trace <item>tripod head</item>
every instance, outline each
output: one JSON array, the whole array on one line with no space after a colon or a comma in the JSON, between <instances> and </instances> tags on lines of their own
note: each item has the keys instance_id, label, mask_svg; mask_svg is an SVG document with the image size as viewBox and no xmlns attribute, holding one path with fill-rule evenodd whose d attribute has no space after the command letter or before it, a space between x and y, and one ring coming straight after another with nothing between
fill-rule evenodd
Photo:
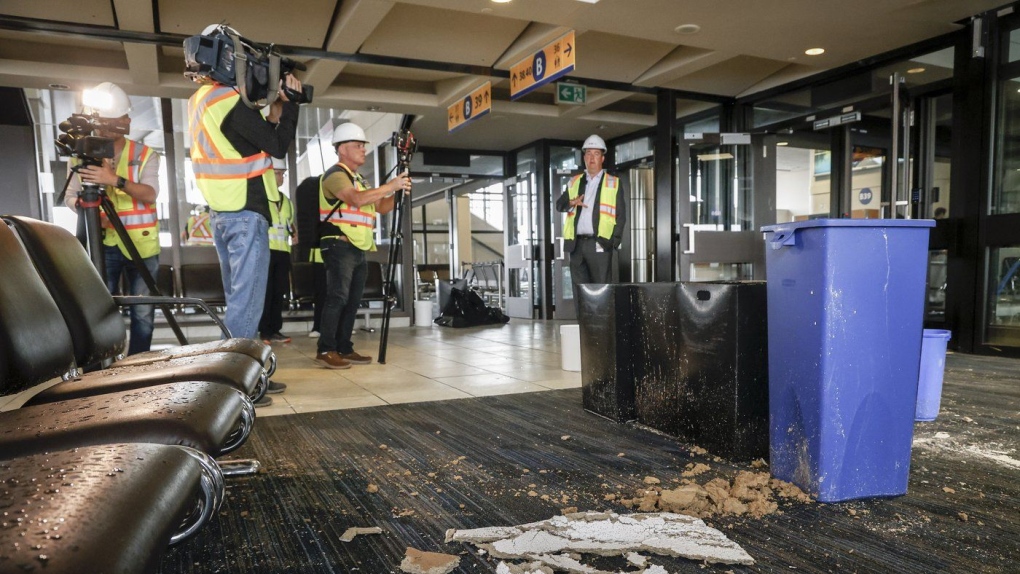
<instances>
[{"instance_id":1,"label":"tripod head","mask_svg":"<svg viewBox=\"0 0 1020 574\"><path fill-rule=\"evenodd\" d=\"M391 144L397 152L397 173L401 173L408 170L413 156L417 149L417 141L413 133L407 129L403 129L393 132L391 139Z\"/></svg>"}]
</instances>

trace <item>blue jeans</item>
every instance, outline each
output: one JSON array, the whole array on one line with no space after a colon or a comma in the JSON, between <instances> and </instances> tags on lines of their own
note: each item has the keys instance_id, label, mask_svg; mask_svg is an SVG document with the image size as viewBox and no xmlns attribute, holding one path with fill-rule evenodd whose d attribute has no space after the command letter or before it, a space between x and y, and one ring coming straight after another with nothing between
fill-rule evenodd
<instances>
[{"instance_id":1,"label":"blue jeans","mask_svg":"<svg viewBox=\"0 0 1020 574\"><path fill-rule=\"evenodd\" d=\"M326 272L326 284L317 353L325 353L332 350L345 355L354 351L351 339L367 276L367 266L365 252L347 242L336 239L322 239L321 246Z\"/></svg>"},{"instance_id":2,"label":"blue jeans","mask_svg":"<svg viewBox=\"0 0 1020 574\"><path fill-rule=\"evenodd\" d=\"M118 246L104 246L104 254L107 286L111 294L119 294L121 276L125 274L125 284L129 295L148 295L150 292L143 278L130 258L125 257ZM128 350L128 355L144 352L150 350L151 343L154 326L154 305L133 305L129 307L130 317L130 340ZM159 263L158 255L141 259L154 280L158 273Z\"/></svg>"},{"instance_id":3,"label":"blue jeans","mask_svg":"<svg viewBox=\"0 0 1020 574\"><path fill-rule=\"evenodd\" d=\"M224 322L232 337L245 338L255 338L263 307L269 263L268 221L261 215L253 211L223 212L212 211L211 220L215 245L219 259L222 279L227 307Z\"/></svg>"}]
</instances>

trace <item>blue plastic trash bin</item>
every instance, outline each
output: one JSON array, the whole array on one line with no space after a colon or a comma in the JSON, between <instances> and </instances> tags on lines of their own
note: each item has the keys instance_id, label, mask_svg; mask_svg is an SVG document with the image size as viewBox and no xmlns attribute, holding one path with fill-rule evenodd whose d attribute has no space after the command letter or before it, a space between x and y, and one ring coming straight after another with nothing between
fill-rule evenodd
<instances>
[{"instance_id":1,"label":"blue plastic trash bin","mask_svg":"<svg viewBox=\"0 0 1020 574\"><path fill-rule=\"evenodd\" d=\"M766 237L769 380L770 466L774 477L796 484L823 502L902 495L907 489L920 355L929 229L933 220L907 220L821 219L763 227Z\"/></svg>"},{"instance_id":2,"label":"blue plastic trash bin","mask_svg":"<svg viewBox=\"0 0 1020 574\"><path fill-rule=\"evenodd\" d=\"M945 365L947 344L951 337L951 331L938 329L924 329L923 334L916 405L915 420L925 422L934 421L939 412Z\"/></svg>"}]
</instances>

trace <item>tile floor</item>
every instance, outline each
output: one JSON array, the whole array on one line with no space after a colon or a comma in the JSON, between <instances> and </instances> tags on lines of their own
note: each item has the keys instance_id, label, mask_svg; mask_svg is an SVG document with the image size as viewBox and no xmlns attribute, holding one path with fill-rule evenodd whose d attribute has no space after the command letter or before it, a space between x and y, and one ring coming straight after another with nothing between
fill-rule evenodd
<instances>
[{"instance_id":1,"label":"tile floor","mask_svg":"<svg viewBox=\"0 0 1020 574\"><path fill-rule=\"evenodd\" d=\"M278 369L272 380L288 384L285 393L271 395L274 405L258 409L258 417L402 403L431 401L580 387L581 373L561 370L559 322L515 320L505 325L456 329L439 326L390 328L385 365L378 364L379 332L369 333L357 328L354 337L356 352L373 357L373 363L340 370L321 368L314 362L316 339L308 337L306 332L287 332L293 339L292 343L273 345L278 358Z\"/></svg>"},{"instance_id":2,"label":"tile floor","mask_svg":"<svg viewBox=\"0 0 1020 574\"><path fill-rule=\"evenodd\" d=\"M257 409L258 416L270 416L329 410L529 392L580 387L581 373L561 370L559 323L513 319L509 324L459 329L440 327L392 327L390 331L385 365L378 364L379 330L371 333L356 328L354 338L356 351L374 358L371 365L356 365L344 370L325 369L314 362L317 339L308 337L307 331L286 330L293 339L292 343L273 345L278 358L278 369L272 379L289 385L284 393L272 395L273 405ZM16 408L40 389L34 388L21 394L0 397L0 411ZM285 329L304 329L305 322L285 323ZM156 340L153 347L170 344L171 340Z\"/></svg>"}]
</instances>

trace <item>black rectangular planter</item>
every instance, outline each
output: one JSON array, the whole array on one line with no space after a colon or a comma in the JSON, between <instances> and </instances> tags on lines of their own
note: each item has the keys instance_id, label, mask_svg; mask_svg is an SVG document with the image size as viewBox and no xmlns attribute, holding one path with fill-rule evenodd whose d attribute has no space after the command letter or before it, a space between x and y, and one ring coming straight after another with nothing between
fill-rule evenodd
<instances>
[{"instance_id":1,"label":"black rectangular planter","mask_svg":"<svg viewBox=\"0 0 1020 574\"><path fill-rule=\"evenodd\" d=\"M768 387L766 290L764 282L702 282L694 283L657 283L582 287L581 300L582 382L585 408L618 421L634 420L733 460L749 460L768 456Z\"/></svg>"}]
</instances>

